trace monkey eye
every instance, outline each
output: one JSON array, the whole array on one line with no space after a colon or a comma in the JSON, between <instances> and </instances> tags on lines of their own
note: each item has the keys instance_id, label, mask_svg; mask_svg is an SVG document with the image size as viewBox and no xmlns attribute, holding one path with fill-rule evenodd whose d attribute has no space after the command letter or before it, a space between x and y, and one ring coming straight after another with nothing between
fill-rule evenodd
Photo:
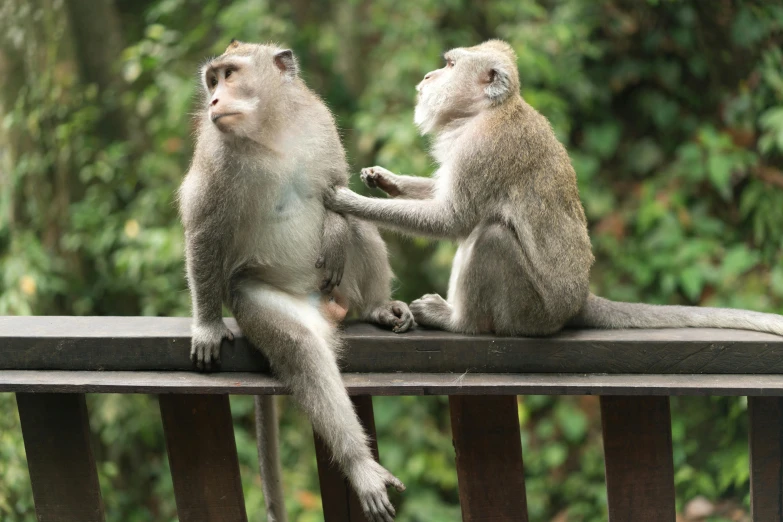
<instances>
[{"instance_id":1,"label":"monkey eye","mask_svg":"<svg viewBox=\"0 0 783 522\"><path fill-rule=\"evenodd\" d=\"M447 59L446 61L447 67L454 67L455 63L456 62L452 59Z\"/></svg>"},{"instance_id":2,"label":"monkey eye","mask_svg":"<svg viewBox=\"0 0 783 522\"><path fill-rule=\"evenodd\" d=\"M231 69L226 69L225 74L225 78L228 79L231 75L233 72L233 70Z\"/></svg>"},{"instance_id":3,"label":"monkey eye","mask_svg":"<svg viewBox=\"0 0 783 522\"><path fill-rule=\"evenodd\" d=\"M210 80L210 84L213 88L214 87L216 86L218 82L217 77L213 76L212 76Z\"/></svg>"}]
</instances>

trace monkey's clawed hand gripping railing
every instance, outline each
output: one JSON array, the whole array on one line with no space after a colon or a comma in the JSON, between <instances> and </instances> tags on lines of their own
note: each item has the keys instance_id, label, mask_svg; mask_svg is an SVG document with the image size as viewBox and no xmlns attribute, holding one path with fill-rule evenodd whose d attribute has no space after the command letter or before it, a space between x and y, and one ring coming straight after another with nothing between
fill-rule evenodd
<instances>
[{"instance_id":1,"label":"monkey's clawed hand gripping railing","mask_svg":"<svg viewBox=\"0 0 783 522\"><path fill-rule=\"evenodd\" d=\"M525 491L516 394L600 395L610 519L614 522L674 522L675 516L669 395L749 395L752 518L759 522L783 522L783 338L755 332L701 329L614 331L567 330L554 337L541 339L474 337L418 330L399 336L362 323L346 327L347 346L343 359L344 380L366 429L374 436L372 395L449 395L463 521L527 521ZM223 347L222 372L204 375L193 372L189 358L189 318L44 317L0 317L0 391L16 393L39 522L89 522L105 520L91 443L84 393L158 393L180 522L247 521L227 394L283 394L287 392L268 374L267 362L238 335L233 345ZM326 522L365 520L343 477L331 467L326 449L315 439Z\"/></svg>"}]
</instances>

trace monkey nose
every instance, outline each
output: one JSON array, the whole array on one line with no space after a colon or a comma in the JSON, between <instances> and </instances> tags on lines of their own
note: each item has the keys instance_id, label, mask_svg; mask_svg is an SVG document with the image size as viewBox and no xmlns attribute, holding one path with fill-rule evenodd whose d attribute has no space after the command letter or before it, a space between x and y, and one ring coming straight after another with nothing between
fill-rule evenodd
<instances>
[{"instance_id":1,"label":"monkey nose","mask_svg":"<svg viewBox=\"0 0 783 522\"><path fill-rule=\"evenodd\" d=\"M211 106L213 106L217 105L218 101L219 101L218 98L213 98L210 103Z\"/></svg>"}]
</instances>

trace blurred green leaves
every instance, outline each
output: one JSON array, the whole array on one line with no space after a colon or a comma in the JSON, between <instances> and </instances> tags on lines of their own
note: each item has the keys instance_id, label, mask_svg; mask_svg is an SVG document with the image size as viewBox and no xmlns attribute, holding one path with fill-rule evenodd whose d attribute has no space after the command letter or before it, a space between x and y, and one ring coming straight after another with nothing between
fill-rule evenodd
<instances>
[{"instance_id":1,"label":"blurred green leaves","mask_svg":"<svg viewBox=\"0 0 783 522\"><path fill-rule=\"evenodd\" d=\"M108 2L123 40L117 54L100 61L102 46L81 54L73 44L74 25L63 6L79 0L7 0L0 4L0 185L0 314L109 314L186 315L189 309L174 193L189 163L192 146L191 114L199 108L197 69L204 58L221 53L231 38L285 43L295 49L308 85L324 97L336 115L353 171L376 164L404 174L429 175L436 167L412 121L416 82L440 64L442 51L495 37L507 39L517 51L523 97L549 118L572 158L590 225L596 259L592 280L594 292L614 299L740 307L783 313L783 5L778 1L687 2L674 0L508 0L271 2L251 0L152 0ZM606 520L599 414L595 398L535 397L520 399L529 510L533 522ZM111 521L174 520L175 511L155 400L140 396L95 396L89 400L104 493ZM446 399L442 397L375 398L381 458L409 487L396 499L400 522L449 522L460 518ZM747 504L747 430L744 399L690 398L673 400L673 435L679 505L697 495ZM283 398L282 455L291 520L309 522L321 519L311 431L300 411ZM433 290L445 294L455 244L386 235L398 279L397 296L407 302ZM0 519L34 521L13 398L1 395L0 454ZM231 403L250 518L263 519L249 397L234 397ZM85 64L96 59L115 81L105 85L85 79ZM354 175L352 187L365 191Z\"/></svg>"}]
</instances>

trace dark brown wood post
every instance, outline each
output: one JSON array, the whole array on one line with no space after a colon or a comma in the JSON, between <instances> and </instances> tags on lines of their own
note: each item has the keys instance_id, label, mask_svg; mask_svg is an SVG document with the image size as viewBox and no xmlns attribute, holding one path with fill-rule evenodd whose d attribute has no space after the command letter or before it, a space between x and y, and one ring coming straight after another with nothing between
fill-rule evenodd
<instances>
[{"instance_id":1,"label":"dark brown wood post","mask_svg":"<svg viewBox=\"0 0 783 522\"><path fill-rule=\"evenodd\" d=\"M160 406L179 519L180 522L248 522L241 482L228 395L165 394L159 396Z\"/></svg>"},{"instance_id":2,"label":"dark brown wood post","mask_svg":"<svg viewBox=\"0 0 783 522\"><path fill-rule=\"evenodd\" d=\"M749 442L751 501L752 520L760 522L783 522L783 397L748 397L750 423Z\"/></svg>"},{"instance_id":3,"label":"dark brown wood post","mask_svg":"<svg viewBox=\"0 0 783 522\"><path fill-rule=\"evenodd\" d=\"M104 522L104 510L90 438L89 422L84 394L42 393L18 393L16 397L20 416L25 448L32 485L36 513L38 522Z\"/></svg>"},{"instance_id":4,"label":"dark brown wood post","mask_svg":"<svg viewBox=\"0 0 783 522\"><path fill-rule=\"evenodd\" d=\"M463 522L504 521L527 522L526 496L520 432L516 396L450 396L450 407L453 441L456 453L456 463Z\"/></svg>"},{"instance_id":5,"label":"dark brown wood post","mask_svg":"<svg viewBox=\"0 0 783 522\"><path fill-rule=\"evenodd\" d=\"M674 522L676 517L669 397L621 396L601 396L601 405L609 515L610 522Z\"/></svg>"}]
</instances>

